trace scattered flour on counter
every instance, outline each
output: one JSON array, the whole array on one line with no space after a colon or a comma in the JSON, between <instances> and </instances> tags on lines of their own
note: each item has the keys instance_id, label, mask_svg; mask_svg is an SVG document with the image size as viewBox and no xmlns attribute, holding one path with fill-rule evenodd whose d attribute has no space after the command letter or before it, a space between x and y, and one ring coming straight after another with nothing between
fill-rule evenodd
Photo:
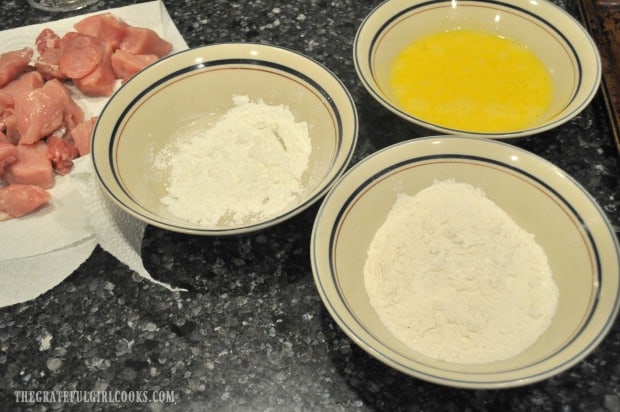
<instances>
[{"instance_id":1,"label":"scattered flour on counter","mask_svg":"<svg viewBox=\"0 0 620 412\"><path fill-rule=\"evenodd\" d=\"M312 148L306 122L297 122L289 108L283 105L275 106L266 104L261 100L253 102L246 96L233 96L234 106L210 128L181 138L173 147L163 148L155 166L161 168L162 161L170 168L166 186L167 194L160 200L174 216L198 224L214 225L226 221L237 224L251 220L272 217L292 203L302 191L302 176L308 165Z\"/></svg>"},{"instance_id":2,"label":"scattered flour on counter","mask_svg":"<svg viewBox=\"0 0 620 412\"><path fill-rule=\"evenodd\" d=\"M506 212L485 196L482 190L468 184L447 180L430 185L413 196L399 194L385 221L372 239L364 269L364 282L371 304L386 327L400 340L413 349L433 358L464 364L484 363L513 357L532 345L548 327L556 311L559 293L544 251L536 242L533 235L522 229Z\"/></svg>"}]
</instances>

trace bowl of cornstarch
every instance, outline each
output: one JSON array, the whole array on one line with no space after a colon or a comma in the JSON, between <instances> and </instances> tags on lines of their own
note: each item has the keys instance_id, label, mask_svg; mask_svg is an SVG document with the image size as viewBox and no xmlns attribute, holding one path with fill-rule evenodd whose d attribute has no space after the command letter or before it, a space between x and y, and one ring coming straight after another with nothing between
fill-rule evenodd
<instances>
[{"instance_id":1,"label":"bowl of cornstarch","mask_svg":"<svg viewBox=\"0 0 620 412\"><path fill-rule=\"evenodd\" d=\"M620 306L620 252L616 235L604 212L582 186L556 166L527 151L499 141L457 136L436 136L405 141L375 152L352 167L335 183L317 213L311 239L311 264L317 289L332 318L355 343L382 362L406 374L435 383L454 387L484 389L515 387L547 379L574 366L595 349L611 329Z\"/></svg>"},{"instance_id":2,"label":"bowl of cornstarch","mask_svg":"<svg viewBox=\"0 0 620 412\"><path fill-rule=\"evenodd\" d=\"M354 102L342 82L323 65L293 50L272 46L248 43L221 43L183 51L160 60L128 80L111 99L104 109L95 127L92 145L92 157L96 174L105 192L124 210L149 224L172 231L202 235L223 235L244 233L272 226L304 210L323 196L349 164L357 139L358 123Z\"/></svg>"}]
</instances>

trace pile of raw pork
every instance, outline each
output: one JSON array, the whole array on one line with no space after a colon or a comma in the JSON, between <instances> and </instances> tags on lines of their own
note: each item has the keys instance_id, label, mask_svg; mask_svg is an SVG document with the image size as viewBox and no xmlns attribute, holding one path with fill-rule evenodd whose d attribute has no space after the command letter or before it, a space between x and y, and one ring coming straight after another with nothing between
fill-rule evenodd
<instances>
[{"instance_id":1,"label":"pile of raw pork","mask_svg":"<svg viewBox=\"0 0 620 412\"><path fill-rule=\"evenodd\" d=\"M8 52L0 55L0 221L26 215L51 201L48 189L54 186L56 175L70 172L75 158L89 154L92 133L97 117L86 119L83 111L74 100L66 85L69 81L84 95L93 97L110 96L114 91L118 79L125 81L136 73L172 50L172 45L150 29L132 26L108 12L84 18L74 25L75 30L61 36L46 27L37 37L34 46Z\"/></svg>"}]
</instances>

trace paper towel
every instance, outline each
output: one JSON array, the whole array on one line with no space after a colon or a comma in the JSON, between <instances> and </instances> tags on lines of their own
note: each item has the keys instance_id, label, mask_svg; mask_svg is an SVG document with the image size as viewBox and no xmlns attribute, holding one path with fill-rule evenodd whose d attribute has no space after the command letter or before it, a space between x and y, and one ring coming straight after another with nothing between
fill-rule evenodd
<instances>
[{"instance_id":1,"label":"paper towel","mask_svg":"<svg viewBox=\"0 0 620 412\"><path fill-rule=\"evenodd\" d=\"M90 255L97 244L143 277L171 290L178 290L153 279L143 265L140 252L145 228L145 224L126 213L110 201L100 188L93 171L90 156L76 159L73 172L65 176L57 177L55 186L50 191L52 198L50 203L35 213L19 219L14 219L0 223L0 307L11 305L33 299L54 287L76 270ZM132 25L151 28L173 44L173 51L186 49L187 45L161 2L153 1L135 5L107 10ZM0 53L34 45L35 38L45 27L50 28L61 35L73 30L73 24L84 18L86 15L35 25L0 32ZM76 101L84 111L86 118L100 114L108 98L92 98L81 95L76 89L72 88ZM104 10L89 14L98 14Z\"/></svg>"}]
</instances>

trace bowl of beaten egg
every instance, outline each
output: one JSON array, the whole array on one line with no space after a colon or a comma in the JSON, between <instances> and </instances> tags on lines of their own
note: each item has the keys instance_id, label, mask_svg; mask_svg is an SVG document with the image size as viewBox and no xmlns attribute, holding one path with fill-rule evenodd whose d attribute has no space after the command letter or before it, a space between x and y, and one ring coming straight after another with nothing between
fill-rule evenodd
<instances>
[{"instance_id":1,"label":"bowl of beaten egg","mask_svg":"<svg viewBox=\"0 0 620 412\"><path fill-rule=\"evenodd\" d=\"M200 235L226 235L255 231L281 222L300 212L322 197L333 183L345 170L351 158L357 138L357 114L352 98L340 80L318 62L289 49L249 43L222 43L183 51L165 58L142 71L125 83L106 105L95 128L92 146L92 156L95 170L105 192L124 210L147 223L169 230Z\"/></svg>"},{"instance_id":2,"label":"bowl of beaten egg","mask_svg":"<svg viewBox=\"0 0 620 412\"><path fill-rule=\"evenodd\" d=\"M355 38L353 55L356 70L364 86L377 101L392 112L426 129L443 133L495 138L511 138L539 133L557 126L571 119L587 106L598 90L601 79L601 60L595 44L583 26L561 8L546 1L458 1L388 0L376 7L361 24Z\"/></svg>"},{"instance_id":3,"label":"bowl of beaten egg","mask_svg":"<svg viewBox=\"0 0 620 412\"><path fill-rule=\"evenodd\" d=\"M378 151L353 166L330 190L317 214L311 238L311 262L316 287L331 317L356 344L385 364L414 377L449 386L467 388L505 388L529 384L551 377L575 365L595 349L612 327L620 305L620 252L615 232L601 208L575 180L546 160L501 141L457 136L437 136L406 141Z\"/></svg>"}]
</instances>

